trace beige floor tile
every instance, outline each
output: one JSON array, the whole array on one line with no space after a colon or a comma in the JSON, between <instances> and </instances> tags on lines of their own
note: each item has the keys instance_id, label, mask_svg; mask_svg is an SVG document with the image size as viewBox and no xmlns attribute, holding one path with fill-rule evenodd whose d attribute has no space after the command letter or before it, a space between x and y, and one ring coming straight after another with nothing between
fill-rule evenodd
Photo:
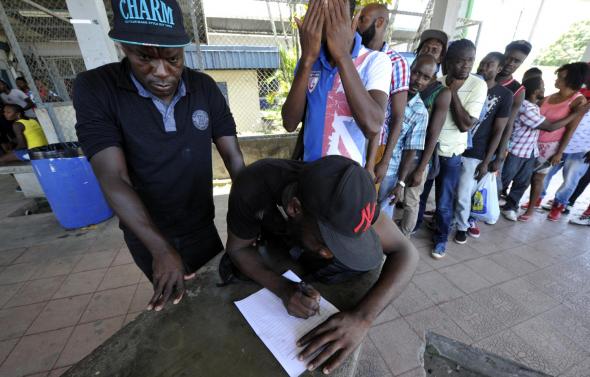
<instances>
[{"instance_id":1,"label":"beige floor tile","mask_svg":"<svg viewBox=\"0 0 590 377\"><path fill-rule=\"evenodd\" d=\"M108 269L106 274L100 286L99 285L99 290L103 290L115 288L132 285L136 285L139 281L142 273L140 269L134 264L124 264L126 265L115 266Z\"/></svg>"},{"instance_id":2,"label":"beige floor tile","mask_svg":"<svg viewBox=\"0 0 590 377\"><path fill-rule=\"evenodd\" d=\"M579 363L589 356L587 351L581 348L570 339L557 331L553 328L545 321L538 317L536 317L513 328L512 331L527 343L535 348L555 369L551 370L552 374L557 374L565 371L574 365Z\"/></svg>"},{"instance_id":3,"label":"beige floor tile","mask_svg":"<svg viewBox=\"0 0 590 377\"><path fill-rule=\"evenodd\" d=\"M102 281L107 269L102 269L98 270L87 271L69 275L65 282L54 296L54 298L61 298L95 292Z\"/></svg>"},{"instance_id":4,"label":"beige floor tile","mask_svg":"<svg viewBox=\"0 0 590 377\"><path fill-rule=\"evenodd\" d=\"M115 257L116 253L115 251L104 251L106 252L89 253L85 254L73 269L73 273L99 269L108 268L111 264Z\"/></svg>"},{"instance_id":5,"label":"beige floor tile","mask_svg":"<svg viewBox=\"0 0 590 377\"><path fill-rule=\"evenodd\" d=\"M466 344L471 344L472 340L464 331L453 322L451 318L444 313L437 307L433 307L404 317L413 330L425 341L425 336L427 332L431 331Z\"/></svg>"},{"instance_id":6,"label":"beige floor tile","mask_svg":"<svg viewBox=\"0 0 590 377\"><path fill-rule=\"evenodd\" d=\"M65 275L44 279L32 280L25 283L22 287L13 297L13 298L6 303L5 307L21 306L50 300L66 279Z\"/></svg>"},{"instance_id":7,"label":"beige floor tile","mask_svg":"<svg viewBox=\"0 0 590 377\"><path fill-rule=\"evenodd\" d=\"M104 291L96 292L93 296L88 306L86 311L82 317L81 322L84 323L112 317L127 314L137 286L128 286Z\"/></svg>"},{"instance_id":8,"label":"beige floor tile","mask_svg":"<svg viewBox=\"0 0 590 377\"><path fill-rule=\"evenodd\" d=\"M20 339L16 338L14 339L7 340L3 341L0 341L0 366L3 362L12 351Z\"/></svg>"},{"instance_id":9,"label":"beige floor tile","mask_svg":"<svg viewBox=\"0 0 590 377\"><path fill-rule=\"evenodd\" d=\"M57 360L73 329L71 328L64 329L23 337L5 361L0 368L0 375L4 375L23 376L29 374L50 370L55 362Z\"/></svg>"},{"instance_id":10,"label":"beige floor tile","mask_svg":"<svg viewBox=\"0 0 590 377\"><path fill-rule=\"evenodd\" d=\"M475 341L485 338L504 330L507 326L489 310L484 308L479 305L469 296L465 296L441 305L438 307L463 330L469 337Z\"/></svg>"},{"instance_id":11,"label":"beige floor tile","mask_svg":"<svg viewBox=\"0 0 590 377\"><path fill-rule=\"evenodd\" d=\"M127 264L134 263L134 261L131 255L131 254L126 246L123 246L118 253L115 259L112 264L112 266L115 266Z\"/></svg>"},{"instance_id":12,"label":"beige floor tile","mask_svg":"<svg viewBox=\"0 0 590 377\"><path fill-rule=\"evenodd\" d=\"M52 370L48 375L48 377L59 377L63 375L66 371L70 369L69 365L68 367L65 367L57 369Z\"/></svg>"},{"instance_id":13,"label":"beige floor tile","mask_svg":"<svg viewBox=\"0 0 590 377\"><path fill-rule=\"evenodd\" d=\"M45 302L36 304L0 310L0 340L8 339L22 336L33 322L45 306Z\"/></svg>"},{"instance_id":14,"label":"beige floor tile","mask_svg":"<svg viewBox=\"0 0 590 377\"><path fill-rule=\"evenodd\" d=\"M101 320L76 326L57 362L55 368L66 366L74 364L83 358L121 328L125 317L121 316L105 320Z\"/></svg>"},{"instance_id":15,"label":"beige floor tile","mask_svg":"<svg viewBox=\"0 0 590 377\"><path fill-rule=\"evenodd\" d=\"M434 306L434 304L430 298L411 281L406 288L393 302L394 306L400 314L404 316L430 307Z\"/></svg>"},{"instance_id":16,"label":"beige floor tile","mask_svg":"<svg viewBox=\"0 0 590 377\"><path fill-rule=\"evenodd\" d=\"M533 314L536 314L544 312L560 304L559 302L547 295L523 278L512 280L497 286L511 296L524 306L529 311Z\"/></svg>"},{"instance_id":17,"label":"beige floor tile","mask_svg":"<svg viewBox=\"0 0 590 377\"><path fill-rule=\"evenodd\" d=\"M70 274L75 266L79 261L82 257L78 255L76 256L61 257L54 259L50 260L45 264L43 264L37 272L36 278L45 278Z\"/></svg>"},{"instance_id":18,"label":"beige floor tile","mask_svg":"<svg viewBox=\"0 0 590 377\"><path fill-rule=\"evenodd\" d=\"M466 265L470 268L477 274L493 284L498 284L512 279L516 277L513 273L493 261L489 255L485 257L472 260L466 262Z\"/></svg>"},{"instance_id":19,"label":"beige floor tile","mask_svg":"<svg viewBox=\"0 0 590 377\"><path fill-rule=\"evenodd\" d=\"M149 302L154 294L154 290L151 283L141 282L143 283L139 283L137 289L135 293L129 309L130 312L140 312L145 310Z\"/></svg>"},{"instance_id":20,"label":"beige floor tile","mask_svg":"<svg viewBox=\"0 0 590 377\"><path fill-rule=\"evenodd\" d=\"M15 249L5 250L0 251L0 266L6 266L11 264L19 257L24 253L26 249L24 248L19 248Z\"/></svg>"},{"instance_id":21,"label":"beige floor tile","mask_svg":"<svg viewBox=\"0 0 590 377\"><path fill-rule=\"evenodd\" d=\"M17 283L6 285L1 285L0 288L0 308L4 307L4 306L21 288L25 283L26 282L20 282L22 283Z\"/></svg>"},{"instance_id":22,"label":"beige floor tile","mask_svg":"<svg viewBox=\"0 0 590 377\"><path fill-rule=\"evenodd\" d=\"M40 267L38 264L28 263L21 263L19 264L15 264L5 267L0 270L0 285L13 284L13 283L24 282L30 280L36 274Z\"/></svg>"},{"instance_id":23,"label":"beige floor tile","mask_svg":"<svg viewBox=\"0 0 590 377\"><path fill-rule=\"evenodd\" d=\"M404 319L401 318L396 320L374 327L369 331L369 335L384 360L393 374L396 375L406 372L421 366L422 362L421 346L422 342L415 332L412 330Z\"/></svg>"},{"instance_id":24,"label":"beige floor tile","mask_svg":"<svg viewBox=\"0 0 590 377\"><path fill-rule=\"evenodd\" d=\"M419 289L423 292L436 304L447 302L460 297L465 294L446 279L442 274L437 271L432 271L427 273L415 276L413 281Z\"/></svg>"},{"instance_id":25,"label":"beige floor tile","mask_svg":"<svg viewBox=\"0 0 590 377\"><path fill-rule=\"evenodd\" d=\"M82 315L90 302L91 294L77 296L58 299L50 301L26 333L30 334L48 331L68 327L75 326L79 321Z\"/></svg>"},{"instance_id":26,"label":"beige floor tile","mask_svg":"<svg viewBox=\"0 0 590 377\"><path fill-rule=\"evenodd\" d=\"M493 284L486 280L463 263L462 263L439 269L439 272L452 283L464 292L468 294L490 286Z\"/></svg>"}]
</instances>

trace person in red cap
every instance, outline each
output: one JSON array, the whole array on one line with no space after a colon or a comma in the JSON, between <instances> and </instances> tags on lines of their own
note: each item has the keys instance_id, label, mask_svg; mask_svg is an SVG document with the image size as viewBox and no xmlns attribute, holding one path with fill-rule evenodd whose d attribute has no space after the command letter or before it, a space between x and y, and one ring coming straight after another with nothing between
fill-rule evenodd
<instances>
[{"instance_id":1,"label":"person in red cap","mask_svg":"<svg viewBox=\"0 0 590 377\"><path fill-rule=\"evenodd\" d=\"M380 212L371 175L356 162L341 156L328 156L309 163L290 160L265 159L248 166L235 181L230 193L227 219L228 225L228 239L226 249L231 260L240 272L271 291L281 299L290 314L305 319L317 313L320 293L308 285L303 291L294 283L275 272L265 263L253 244L262 236L264 240L276 239L290 255L301 263L308 273L304 280L318 280L328 283L336 283L382 266L380 277L355 308L338 313L300 339L298 344L304 348L299 356L303 359L316 355L308 364L309 371L321 367L324 374L333 371L362 341L374 321L393 299L400 295L411 279L418 263L418 253L410 241L403 236L388 216Z\"/></svg>"},{"instance_id":2,"label":"person in red cap","mask_svg":"<svg viewBox=\"0 0 590 377\"><path fill-rule=\"evenodd\" d=\"M244 165L236 136L236 125L224 97L211 77L185 67L183 47L191 41L184 29L182 14L176 0L164 0L147 2L134 0L111 0L115 23L108 36L120 44L126 57L120 62L106 65L80 74L75 81L73 101L77 120L76 128L79 141L94 170L109 203L119 218L125 241L137 265L154 285L154 294L147 308L161 310L168 300L178 303L184 294L184 280L192 277L197 269L224 249L213 221L215 212L212 191L212 141L216 145L231 176L235 177Z\"/></svg>"}]
</instances>

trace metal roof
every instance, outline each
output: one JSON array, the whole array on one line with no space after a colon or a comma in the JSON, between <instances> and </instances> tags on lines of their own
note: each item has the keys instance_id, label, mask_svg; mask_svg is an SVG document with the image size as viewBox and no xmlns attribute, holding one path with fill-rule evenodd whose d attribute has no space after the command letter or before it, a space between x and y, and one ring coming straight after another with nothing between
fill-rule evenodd
<instances>
[{"instance_id":1,"label":"metal roof","mask_svg":"<svg viewBox=\"0 0 590 377\"><path fill-rule=\"evenodd\" d=\"M231 46L201 45L202 59L205 70L229 70L252 69L278 69L280 65L279 51L277 47L255 46ZM185 66L197 69L198 65L197 47L192 44L185 48Z\"/></svg>"}]
</instances>

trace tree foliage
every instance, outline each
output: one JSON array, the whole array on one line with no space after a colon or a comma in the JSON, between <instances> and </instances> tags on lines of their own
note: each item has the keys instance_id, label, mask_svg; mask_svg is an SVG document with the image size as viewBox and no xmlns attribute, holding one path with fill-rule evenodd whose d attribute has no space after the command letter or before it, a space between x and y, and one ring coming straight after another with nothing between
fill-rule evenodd
<instances>
[{"instance_id":1,"label":"tree foliage","mask_svg":"<svg viewBox=\"0 0 590 377\"><path fill-rule=\"evenodd\" d=\"M537 58L534 63L538 65L553 66L560 66L564 64L581 60L590 40L590 20L573 23L569 30L560 36L553 44L542 50L540 54Z\"/></svg>"}]
</instances>

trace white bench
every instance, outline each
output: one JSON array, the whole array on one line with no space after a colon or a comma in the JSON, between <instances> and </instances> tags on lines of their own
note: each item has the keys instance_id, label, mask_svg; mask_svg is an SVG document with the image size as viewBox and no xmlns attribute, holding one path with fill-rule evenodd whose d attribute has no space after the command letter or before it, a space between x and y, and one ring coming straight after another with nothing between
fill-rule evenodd
<instances>
[{"instance_id":1,"label":"white bench","mask_svg":"<svg viewBox=\"0 0 590 377\"><path fill-rule=\"evenodd\" d=\"M42 197L46 197L34 173L30 162L16 162L0 165L0 174L13 174L25 197L31 198Z\"/></svg>"}]
</instances>

